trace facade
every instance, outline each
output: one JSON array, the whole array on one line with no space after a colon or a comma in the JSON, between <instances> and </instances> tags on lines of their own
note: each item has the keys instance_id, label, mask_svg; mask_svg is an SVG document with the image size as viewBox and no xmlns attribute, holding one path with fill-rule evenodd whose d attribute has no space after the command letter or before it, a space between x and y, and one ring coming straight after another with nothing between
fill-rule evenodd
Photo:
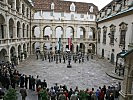
<instances>
[{"instance_id":1,"label":"facade","mask_svg":"<svg viewBox=\"0 0 133 100\"><path fill-rule=\"evenodd\" d=\"M72 2L68 1L52 0L12 0L0 0L0 57L1 61L9 61L11 62L16 61L13 63L18 63L26 58L30 54L35 53L37 47L38 49L38 46L42 53L44 51L44 47L48 47L47 45L48 43L50 47L53 52L56 50L58 43L59 38L61 38L61 44L62 48L60 49L64 52L66 50L68 43L68 38L72 38L72 47L71 51L76 52L81 51L86 53L89 51L95 53L96 51L96 21L95 23L96 16L95 16L98 11L98 9L96 5L90 3Z\"/></svg>"},{"instance_id":2,"label":"facade","mask_svg":"<svg viewBox=\"0 0 133 100\"><path fill-rule=\"evenodd\" d=\"M31 14L33 14L32 9L33 8L30 2L26 0L0 0L0 60L3 61L14 61L14 58L17 64L19 60L22 60L28 56L30 52L30 24Z\"/></svg>"},{"instance_id":3,"label":"facade","mask_svg":"<svg viewBox=\"0 0 133 100\"><path fill-rule=\"evenodd\" d=\"M116 58L117 54L123 50L123 49L128 50L130 50L133 46L132 47L133 43L133 0L114 0L111 2L106 6L104 8L100 10L97 16L97 22L98 26L97 31L97 54L101 57L107 58L111 62L113 63L116 62Z\"/></svg>"},{"instance_id":4,"label":"facade","mask_svg":"<svg viewBox=\"0 0 133 100\"><path fill-rule=\"evenodd\" d=\"M96 52L96 24L95 19L96 21L96 16L95 16L98 11L98 9L94 4L88 3L75 2L56 0L44 0L46 1L40 0L34 0L33 2L35 10L34 16L34 20L32 22L32 37L37 37L32 39L32 46L33 54L36 47L39 47L43 52L43 47L46 46L48 47L48 43L49 44L49 48L51 47L53 52L55 51L55 47L59 48L58 47L58 42L59 38L61 38L62 50L63 52L67 50L68 44L68 38L72 38L72 49L71 51L75 53L82 49L83 52L87 53L88 51L92 51ZM50 39L46 39L47 35L49 38ZM41 38L41 43L40 41Z\"/></svg>"}]
</instances>

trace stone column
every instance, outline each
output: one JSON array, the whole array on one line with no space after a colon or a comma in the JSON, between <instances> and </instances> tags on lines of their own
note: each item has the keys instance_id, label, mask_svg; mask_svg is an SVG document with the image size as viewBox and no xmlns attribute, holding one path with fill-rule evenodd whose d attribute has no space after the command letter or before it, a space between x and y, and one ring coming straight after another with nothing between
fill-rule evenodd
<instances>
[{"instance_id":1,"label":"stone column","mask_svg":"<svg viewBox=\"0 0 133 100\"><path fill-rule=\"evenodd\" d=\"M8 44L7 49L7 58L8 56L7 61L11 62L11 57L10 50L10 46Z\"/></svg>"},{"instance_id":2,"label":"stone column","mask_svg":"<svg viewBox=\"0 0 133 100\"><path fill-rule=\"evenodd\" d=\"M63 52L67 51L66 50L66 43L63 43Z\"/></svg>"},{"instance_id":3,"label":"stone column","mask_svg":"<svg viewBox=\"0 0 133 100\"><path fill-rule=\"evenodd\" d=\"M52 52L55 53L55 43L52 43Z\"/></svg>"},{"instance_id":4,"label":"stone column","mask_svg":"<svg viewBox=\"0 0 133 100\"><path fill-rule=\"evenodd\" d=\"M55 27L52 27L52 38L56 38L56 36Z\"/></svg>"},{"instance_id":5,"label":"stone column","mask_svg":"<svg viewBox=\"0 0 133 100\"><path fill-rule=\"evenodd\" d=\"M74 53L76 53L76 49L77 45L76 43L72 44L74 45Z\"/></svg>"},{"instance_id":6,"label":"stone column","mask_svg":"<svg viewBox=\"0 0 133 100\"><path fill-rule=\"evenodd\" d=\"M74 35L73 33L74 36L72 37L77 38L77 26L75 26L74 29Z\"/></svg>"},{"instance_id":7,"label":"stone column","mask_svg":"<svg viewBox=\"0 0 133 100\"><path fill-rule=\"evenodd\" d=\"M19 11L22 15L22 0L20 2L20 7Z\"/></svg>"},{"instance_id":8,"label":"stone column","mask_svg":"<svg viewBox=\"0 0 133 100\"><path fill-rule=\"evenodd\" d=\"M86 26L85 37L85 39L89 39L88 34L89 36L90 28L89 26L88 26Z\"/></svg>"},{"instance_id":9,"label":"stone column","mask_svg":"<svg viewBox=\"0 0 133 100\"><path fill-rule=\"evenodd\" d=\"M63 38L66 38L66 25L64 25L63 28L64 32L63 30Z\"/></svg>"},{"instance_id":10,"label":"stone column","mask_svg":"<svg viewBox=\"0 0 133 100\"><path fill-rule=\"evenodd\" d=\"M85 54L87 54L88 50L88 45L89 44L85 43Z\"/></svg>"},{"instance_id":11,"label":"stone column","mask_svg":"<svg viewBox=\"0 0 133 100\"><path fill-rule=\"evenodd\" d=\"M13 2L13 9L16 10L16 0L11 1Z\"/></svg>"}]
</instances>

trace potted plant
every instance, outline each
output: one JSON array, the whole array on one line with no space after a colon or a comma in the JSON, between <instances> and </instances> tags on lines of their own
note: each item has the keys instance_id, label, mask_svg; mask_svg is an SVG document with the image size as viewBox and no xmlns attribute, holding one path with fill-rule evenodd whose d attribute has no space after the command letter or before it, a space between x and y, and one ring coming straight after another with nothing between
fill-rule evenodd
<instances>
[{"instance_id":1,"label":"potted plant","mask_svg":"<svg viewBox=\"0 0 133 100\"><path fill-rule=\"evenodd\" d=\"M10 89L9 89L5 95L3 100L17 100L18 99L16 90L12 88Z\"/></svg>"}]
</instances>

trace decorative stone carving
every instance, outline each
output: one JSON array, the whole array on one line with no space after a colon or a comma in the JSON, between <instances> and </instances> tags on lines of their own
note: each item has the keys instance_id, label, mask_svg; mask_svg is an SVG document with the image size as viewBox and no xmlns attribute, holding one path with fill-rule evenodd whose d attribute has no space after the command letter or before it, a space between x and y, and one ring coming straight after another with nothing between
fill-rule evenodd
<instances>
[{"instance_id":1,"label":"decorative stone carving","mask_svg":"<svg viewBox=\"0 0 133 100\"><path fill-rule=\"evenodd\" d=\"M123 22L119 25L120 27L120 31L123 30L127 30L127 25L129 25Z\"/></svg>"},{"instance_id":2,"label":"decorative stone carving","mask_svg":"<svg viewBox=\"0 0 133 100\"><path fill-rule=\"evenodd\" d=\"M116 6L115 11L117 12L121 10L121 4L118 3Z\"/></svg>"},{"instance_id":3,"label":"decorative stone carving","mask_svg":"<svg viewBox=\"0 0 133 100\"><path fill-rule=\"evenodd\" d=\"M107 27L105 26L103 26L103 32L107 32Z\"/></svg>"},{"instance_id":4,"label":"decorative stone carving","mask_svg":"<svg viewBox=\"0 0 133 100\"><path fill-rule=\"evenodd\" d=\"M110 26L110 31L116 31L116 26L112 24Z\"/></svg>"}]
</instances>

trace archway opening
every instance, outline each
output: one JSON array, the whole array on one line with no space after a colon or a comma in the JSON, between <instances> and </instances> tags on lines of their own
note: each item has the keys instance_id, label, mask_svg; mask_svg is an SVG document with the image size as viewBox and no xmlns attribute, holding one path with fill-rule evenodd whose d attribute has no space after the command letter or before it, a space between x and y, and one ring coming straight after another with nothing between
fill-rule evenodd
<instances>
[{"instance_id":1,"label":"archway opening","mask_svg":"<svg viewBox=\"0 0 133 100\"><path fill-rule=\"evenodd\" d=\"M4 25L5 21L4 17L0 14L0 39L4 39L5 36L4 33L5 35L4 30Z\"/></svg>"},{"instance_id":2,"label":"archway opening","mask_svg":"<svg viewBox=\"0 0 133 100\"><path fill-rule=\"evenodd\" d=\"M79 52L81 52L85 53L85 45L82 43L80 43L79 46Z\"/></svg>"},{"instance_id":3,"label":"archway opening","mask_svg":"<svg viewBox=\"0 0 133 100\"><path fill-rule=\"evenodd\" d=\"M23 37L25 37L25 24L23 22L23 30L22 28L23 32Z\"/></svg>"},{"instance_id":4,"label":"archway opening","mask_svg":"<svg viewBox=\"0 0 133 100\"><path fill-rule=\"evenodd\" d=\"M14 46L12 46L10 50L10 58L12 63L17 64L16 62L17 60L16 51Z\"/></svg>"},{"instance_id":5,"label":"archway opening","mask_svg":"<svg viewBox=\"0 0 133 100\"><path fill-rule=\"evenodd\" d=\"M43 38L46 39L52 38L52 28L50 26L46 26L45 28L44 26L43 34Z\"/></svg>"},{"instance_id":6,"label":"archway opening","mask_svg":"<svg viewBox=\"0 0 133 100\"><path fill-rule=\"evenodd\" d=\"M69 26L69 27L66 28L66 38L74 38L74 28Z\"/></svg>"},{"instance_id":7,"label":"archway opening","mask_svg":"<svg viewBox=\"0 0 133 100\"><path fill-rule=\"evenodd\" d=\"M79 27L77 31L77 38L84 39L85 37L86 32L85 34L85 28L81 27Z\"/></svg>"},{"instance_id":8,"label":"archway opening","mask_svg":"<svg viewBox=\"0 0 133 100\"><path fill-rule=\"evenodd\" d=\"M56 38L63 38L63 28L60 26L59 26L55 28L56 34Z\"/></svg>"},{"instance_id":9,"label":"archway opening","mask_svg":"<svg viewBox=\"0 0 133 100\"><path fill-rule=\"evenodd\" d=\"M90 32L90 38L94 40L96 39L96 29L93 27L91 27Z\"/></svg>"},{"instance_id":10,"label":"archway opening","mask_svg":"<svg viewBox=\"0 0 133 100\"><path fill-rule=\"evenodd\" d=\"M17 25L17 37L20 38L21 37L20 34L20 22L18 20Z\"/></svg>"},{"instance_id":11,"label":"archway opening","mask_svg":"<svg viewBox=\"0 0 133 100\"><path fill-rule=\"evenodd\" d=\"M32 45L32 51L34 55L36 52L36 50L40 51L40 43L38 42L34 42Z\"/></svg>"},{"instance_id":12,"label":"archway opening","mask_svg":"<svg viewBox=\"0 0 133 100\"><path fill-rule=\"evenodd\" d=\"M40 27L36 26L33 26L32 29L32 37L35 38L39 38L41 33L40 32Z\"/></svg>"},{"instance_id":13,"label":"archway opening","mask_svg":"<svg viewBox=\"0 0 133 100\"><path fill-rule=\"evenodd\" d=\"M12 38L13 38L14 34L14 22L12 18L9 20L9 37Z\"/></svg>"},{"instance_id":14,"label":"archway opening","mask_svg":"<svg viewBox=\"0 0 133 100\"><path fill-rule=\"evenodd\" d=\"M0 61L4 61L4 62L8 61L7 58L8 57L7 52L5 49L2 49L0 52Z\"/></svg>"}]
</instances>

